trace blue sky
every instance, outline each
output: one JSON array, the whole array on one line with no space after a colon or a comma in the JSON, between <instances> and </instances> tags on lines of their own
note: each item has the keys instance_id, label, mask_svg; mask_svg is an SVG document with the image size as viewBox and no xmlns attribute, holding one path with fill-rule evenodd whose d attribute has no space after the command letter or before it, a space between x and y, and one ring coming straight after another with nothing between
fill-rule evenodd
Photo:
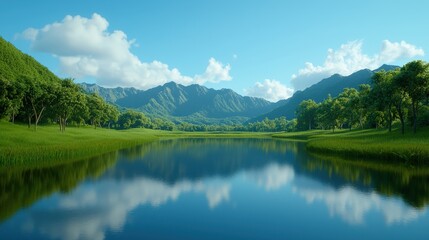
<instances>
[{"instance_id":1,"label":"blue sky","mask_svg":"<svg viewBox=\"0 0 429 240\"><path fill-rule=\"evenodd\" d=\"M401 65L413 59L428 59L425 51L429 51L429 21L427 17L428 1L328 1L198 1L194 0L180 1L35 1L17 1L3 1L0 11L0 35L26 53L30 54L55 73L62 77L73 77L78 81L96 82L104 86L120 86L146 89L173 80L184 85L197 83L217 89L231 88L240 94L263 97L272 101L287 98L295 91L306 87L334 73L346 75L363 68L376 68L383 63Z\"/></svg>"}]
</instances>

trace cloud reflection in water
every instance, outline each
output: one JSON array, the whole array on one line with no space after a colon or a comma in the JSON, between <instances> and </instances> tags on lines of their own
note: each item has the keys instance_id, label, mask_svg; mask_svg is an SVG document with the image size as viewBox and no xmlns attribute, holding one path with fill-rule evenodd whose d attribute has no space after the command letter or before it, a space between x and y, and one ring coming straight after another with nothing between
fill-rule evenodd
<instances>
[{"instance_id":1,"label":"cloud reflection in water","mask_svg":"<svg viewBox=\"0 0 429 240\"><path fill-rule=\"evenodd\" d=\"M175 202L182 194L195 193L206 195L209 209L214 209L222 203L230 200L231 191L240 187L233 185L232 179L241 173L247 184L259 186L268 191L282 191L284 186L288 185L292 186L292 193L304 198L308 204L319 202L325 204L331 215L336 216L351 224L361 224L365 222L365 216L372 211L382 214L387 224L404 223L416 219L423 214L425 210L417 210L406 204L398 198L383 197L375 192L363 192L351 186L344 186L338 189L325 185L306 176L297 175L292 166L285 164L272 163L258 170L253 169L239 173L233 176L222 178L207 178L194 181L182 180L172 184L168 184L162 181L146 177L119 180L107 179L88 185L82 185L69 195L59 198L58 202L46 209L35 209L30 211L30 215L26 226L52 238L71 239L104 239L106 230L120 231L126 223L127 215L139 206L146 205L158 207L169 202Z\"/></svg>"}]
</instances>

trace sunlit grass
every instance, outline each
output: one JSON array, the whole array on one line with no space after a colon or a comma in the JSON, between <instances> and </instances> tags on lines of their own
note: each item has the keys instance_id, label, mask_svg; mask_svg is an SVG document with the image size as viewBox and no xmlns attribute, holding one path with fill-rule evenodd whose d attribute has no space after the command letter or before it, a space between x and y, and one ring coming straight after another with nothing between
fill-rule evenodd
<instances>
[{"instance_id":1,"label":"sunlit grass","mask_svg":"<svg viewBox=\"0 0 429 240\"><path fill-rule=\"evenodd\" d=\"M397 129L390 133L385 130L357 130L351 131L345 130L333 132L320 130L294 133L285 133L274 135L277 137L292 139L298 139L307 141L307 147L310 151L344 156L350 158L363 159L361 158L376 159L380 161L399 162L414 165L425 165L429 164L429 128L420 129L416 134L411 133L410 131L403 135Z\"/></svg>"},{"instance_id":2,"label":"sunlit grass","mask_svg":"<svg viewBox=\"0 0 429 240\"><path fill-rule=\"evenodd\" d=\"M155 140L159 131L141 129L130 131L120 131L104 129L99 128L95 129L88 127L75 128L70 126L65 133L61 133L57 126L45 126L39 127L37 131L31 128L30 129L23 125L18 125L0 121L0 166L4 167L11 166L40 166L60 164L66 161L79 160L79 159L89 157L116 150Z\"/></svg>"},{"instance_id":3,"label":"sunlit grass","mask_svg":"<svg viewBox=\"0 0 429 240\"><path fill-rule=\"evenodd\" d=\"M12 124L4 121L0 121L0 167L40 167L61 164L68 161L74 161L121 149L156 140L160 138L263 138L270 137L271 133L253 133L231 132L197 132L165 131L145 129L141 128L125 130L114 130L99 128L95 129L92 127L68 127L64 133L60 132L58 126L53 125L47 126L40 126L37 131L24 125Z\"/></svg>"}]
</instances>

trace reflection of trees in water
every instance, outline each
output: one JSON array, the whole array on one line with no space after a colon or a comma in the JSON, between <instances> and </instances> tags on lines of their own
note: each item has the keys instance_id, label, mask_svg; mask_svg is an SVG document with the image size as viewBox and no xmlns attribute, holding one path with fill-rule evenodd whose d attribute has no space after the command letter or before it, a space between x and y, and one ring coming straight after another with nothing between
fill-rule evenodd
<instances>
[{"instance_id":1,"label":"reflection of trees in water","mask_svg":"<svg viewBox=\"0 0 429 240\"><path fill-rule=\"evenodd\" d=\"M246 138L189 138L185 139L170 139L153 142L150 144L146 144L122 150L120 150L120 156L128 160L134 160L139 159L148 152L153 151L162 151L168 148L173 148L177 151L186 151L194 156L198 156L201 151L196 151L190 152L187 150L203 147L209 145L214 148L219 147L236 147L241 148L244 146L261 150L264 152L276 152L281 153L292 152L296 154L298 150L297 143L283 140L278 140L259 138L252 139Z\"/></svg>"},{"instance_id":2,"label":"reflection of trees in water","mask_svg":"<svg viewBox=\"0 0 429 240\"><path fill-rule=\"evenodd\" d=\"M394 167L390 165L388 171L382 168L386 165L380 165L376 167L369 167L361 166L349 161L335 157L328 157L314 154L310 161L305 161L305 167L308 171L313 172L319 170L324 171L329 177L340 176L353 185L364 186L368 191L372 189L385 196L399 196L407 203L416 208L422 208L429 204L429 172L421 169L414 169L401 166Z\"/></svg>"},{"instance_id":3,"label":"reflection of trees in water","mask_svg":"<svg viewBox=\"0 0 429 240\"><path fill-rule=\"evenodd\" d=\"M165 140L121 151L120 154L121 158L134 161L132 165L119 163L110 176L118 177L122 178L138 176L147 176L165 181L171 183L184 179L194 180L216 175L219 176L228 176L242 170L261 168L271 162L283 162L290 161L298 151L298 144L294 142L288 142L280 140L264 139L206 139L192 138L190 139L181 139Z\"/></svg>"},{"instance_id":4,"label":"reflection of trees in water","mask_svg":"<svg viewBox=\"0 0 429 240\"><path fill-rule=\"evenodd\" d=\"M90 159L62 165L46 168L26 170L0 170L0 222L8 218L21 208L29 206L41 198L56 192L69 192L74 189L77 185L88 177L97 178L103 174L107 169L114 165L117 160L117 152L105 154Z\"/></svg>"}]
</instances>

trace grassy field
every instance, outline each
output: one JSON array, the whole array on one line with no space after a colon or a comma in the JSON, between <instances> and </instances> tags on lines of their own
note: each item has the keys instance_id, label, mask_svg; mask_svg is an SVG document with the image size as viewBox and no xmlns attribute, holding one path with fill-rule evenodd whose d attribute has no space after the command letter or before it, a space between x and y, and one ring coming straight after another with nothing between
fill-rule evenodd
<instances>
[{"instance_id":1,"label":"grassy field","mask_svg":"<svg viewBox=\"0 0 429 240\"><path fill-rule=\"evenodd\" d=\"M57 126L41 126L37 131L24 125L18 125L0 121L0 167L20 167L29 168L49 166L82 159L156 140L162 138L200 138L204 137L217 138L264 138L271 137L306 142L307 148L314 153L357 159L377 160L377 162L402 163L412 165L429 165L429 128L420 129L416 135L409 131L403 136L397 129L390 133L385 130L343 130L334 132L321 130L286 133L255 133L227 132L193 133L176 131L172 132L143 129L133 129L120 131L99 128L85 127L78 128L74 127L67 128L66 133L61 133Z\"/></svg>"},{"instance_id":2,"label":"grassy field","mask_svg":"<svg viewBox=\"0 0 429 240\"><path fill-rule=\"evenodd\" d=\"M142 129L130 131L118 131L98 128L96 129L88 127L76 128L67 128L65 133L60 132L57 126L40 126L36 132L33 128L30 129L26 126L0 121L0 167L6 167L13 166L38 167L63 163L67 161L73 161L132 146L152 141L158 139L157 135L162 133L157 131Z\"/></svg>"},{"instance_id":3,"label":"grassy field","mask_svg":"<svg viewBox=\"0 0 429 240\"><path fill-rule=\"evenodd\" d=\"M125 148L164 138L199 138L203 137L218 138L250 138L271 137L270 133L241 133L230 132L194 133L174 131L174 132L145 129L116 130L88 127L71 127L67 128L65 133L61 133L57 126L40 126L36 132L33 128L29 128L25 125L21 125L0 121L0 167L20 167L29 168L49 166L82 159Z\"/></svg>"},{"instance_id":4,"label":"grassy field","mask_svg":"<svg viewBox=\"0 0 429 240\"><path fill-rule=\"evenodd\" d=\"M429 128L420 129L415 135L409 131L404 136L397 129L389 133L387 130L355 130L351 131L345 130L335 132L318 130L301 132L275 134L274 137L303 141L307 142L307 149L315 153L328 154L347 157L347 158L375 160L396 163L396 162L414 165L429 165Z\"/></svg>"}]
</instances>

